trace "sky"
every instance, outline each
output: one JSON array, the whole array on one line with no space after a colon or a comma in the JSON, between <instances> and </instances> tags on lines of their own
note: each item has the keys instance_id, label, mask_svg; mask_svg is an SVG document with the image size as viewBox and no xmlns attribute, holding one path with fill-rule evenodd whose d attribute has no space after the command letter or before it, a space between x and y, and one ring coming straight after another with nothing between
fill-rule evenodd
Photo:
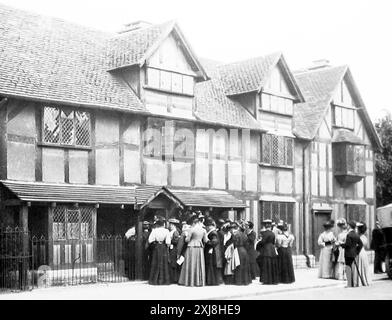
<instances>
[{"instance_id":1,"label":"sky","mask_svg":"<svg viewBox=\"0 0 392 320\"><path fill-rule=\"evenodd\" d=\"M392 0L225 0L105 0L0 0L0 3L46 15L52 16L108 32L118 32L127 23L139 20L143 20L154 23L176 20L197 56L225 62L232 62L259 56L278 51L282 51L289 66L293 70L310 66L314 60L323 59L329 60L331 65L348 64L371 117L375 121L392 109L392 102L388 94L391 86L390 76L392 72Z\"/></svg>"}]
</instances>

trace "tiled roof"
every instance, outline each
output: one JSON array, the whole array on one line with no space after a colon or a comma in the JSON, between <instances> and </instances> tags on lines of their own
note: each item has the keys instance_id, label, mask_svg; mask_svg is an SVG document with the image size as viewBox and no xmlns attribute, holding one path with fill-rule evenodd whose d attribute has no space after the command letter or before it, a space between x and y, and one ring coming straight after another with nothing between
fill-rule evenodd
<instances>
[{"instance_id":1,"label":"tiled roof","mask_svg":"<svg viewBox=\"0 0 392 320\"><path fill-rule=\"evenodd\" d=\"M146 110L135 94L121 81L106 71L105 50L105 44L113 35L94 30L57 19L45 17L6 6L0 4L0 95L12 97L21 97L34 100L40 100L99 107L140 112Z\"/></svg>"},{"instance_id":2,"label":"tiled roof","mask_svg":"<svg viewBox=\"0 0 392 320\"><path fill-rule=\"evenodd\" d=\"M246 204L229 193L225 191L217 190L193 190L175 189L164 187L151 187L151 186L144 189L146 187L139 187L143 190L155 190L144 203L142 207L146 206L157 197L161 194L164 194L176 202L183 206L202 207L229 208L245 208Z\"/></svg>"},{"instance_id":3,"label":"tiled roof","mask_svg":"<svg viewBox=\"0 0 392 320\"><path fill-rule=\"evenodd\" d=\"M337 143L341 143L346 142L356 144L364 144L364 142L361 138L356 135L351 131L346 129L337 129L339 130L334 130L333 139L332 137L332 142Z\"/></svg>"},{"instance_id":4,"label":"tiled roof","mask_svg":"<svg viewBox=\"0 0 392 320\"><path fill-rule=\"evenodd\" d=\"M217 79L211 79L211 80L198 83L195 87L195 104L196 106L194 112L195 116L200 120L208 122L213 122L219 124L232 126L236 127L253 129L258 130L262 129L253 116L243 107L239 103L234 101L226 96L221 81Z\"/></svg>"},{"instance_id":5,"label":"tiled roof","mask_svg":"<svg viewBox=\"0 0 392 320\"><path fill-rule=\"evenodd\" d=\"M162 24L152 25L148 27L133 31L130 31L119 35L109 40L106 48L106 52L108 63L108 69L113 69L137 64L141 62L145 56L147 52L158 40L162 36L174 27L174 21L170 21Z\"/></svg>"},{"instance_id":6,"label":"tiled roof","mask_svg":"<svg viewBox=\"0 0 392 320\"><path fill-rule=\"evenodd\" d=\"M280 52L268 55L243 61L218 66L219 75L225 89L225 93L228 95L235 95L248 92L256 91L264 84L271 69L278 61L282 55Z\"/></svg>"},{"instance_id":7,"label":"tiled roof","mask_svg":"<svg viewBox=\"0 0 392 320\"><path fill-rule=\"evenodd\" d=\"M1 181L1 183L17 196L17 198L23 201L36 202L49 202L68 203L121 204L135 204L135 187L105 186L85 185L63 184L40 183L36 182L10 181Z\"/></svg>"},{"instance_id":8,"label":"tiled roof","mask_svg":"<svg viewBox=\"0 0 392 320\"><path fill-rule=\"evenodd\" d=\"M296 80L304 97L306 102L297 104L294 109L294 132L299 137L307 139L312 139L315 137L328 109L336 89L338 85L343 78L347 70L347 66L340 66L336 67L328 67L320 69L293 72Z\"/></svg>"}]
</instances>

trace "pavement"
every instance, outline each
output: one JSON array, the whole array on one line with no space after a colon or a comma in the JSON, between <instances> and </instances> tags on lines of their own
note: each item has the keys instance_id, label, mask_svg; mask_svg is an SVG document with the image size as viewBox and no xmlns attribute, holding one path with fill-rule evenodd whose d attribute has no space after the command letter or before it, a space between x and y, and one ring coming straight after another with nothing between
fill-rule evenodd
<instances>
[{"instance_id":1,"label":"pavement","mask_svg":"<svg viewBox=\"0 0 392 320\"><path fill-rule=\"evenodd\" d=\"M264 285L260 284L258 280L254 280L253 283L247 286L224 285L209 287L186 287L177 285L159 286L152 286L144 281L138 281L119 283L102 283L74 286L54 287L35 289L31 291L0 294L0 300L204 300L243 299L247 297L258 298L263 299L263 295L277 294L285 292L293 292L312 289L333 288L344 288L347 282L331 279L318 279L318 268L312 268L310 269L299 269L295 270L296 282L292 284ZM372 276L373 281L377 281L387 279L386 274L377 274Z\"/></svg>"}]
</instances>

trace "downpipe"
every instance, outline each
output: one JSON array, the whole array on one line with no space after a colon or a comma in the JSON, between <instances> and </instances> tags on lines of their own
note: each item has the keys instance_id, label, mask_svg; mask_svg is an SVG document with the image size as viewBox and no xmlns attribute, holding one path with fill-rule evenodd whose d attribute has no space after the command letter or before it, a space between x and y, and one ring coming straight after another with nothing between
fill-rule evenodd
<instances>
[{"instance_id":1,"label":"downpipe","mask_svg":"<svg viewBox=\"0 0 392 320\"><path fill-rule=\"evenodd\" d=\"M308 268L311 268L310 258L308 255L308 251L306 237L306 228L307 224L306 217L306 191L305 193L306 183L305 179L306 175L305 172L306 168L305 161L306 157L305 156L305 152L307 145L305 144L302 149L302 161L303 171L302 175L303 193L303 206L302 210L303 216L303 255L305 256L306 260L306 264Z\"/></svg>"}]
</instances>

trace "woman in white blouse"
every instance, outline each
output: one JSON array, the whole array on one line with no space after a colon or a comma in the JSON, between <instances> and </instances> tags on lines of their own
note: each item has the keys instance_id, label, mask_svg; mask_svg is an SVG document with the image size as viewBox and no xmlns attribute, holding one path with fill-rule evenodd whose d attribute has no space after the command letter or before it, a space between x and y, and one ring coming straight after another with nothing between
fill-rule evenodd
<instances>
[{"instance_id":1,"label":"woman in white blouse","mask_svg":"<svg viewBox=\"0 0 392 320\"><path fill-rule=\"evenodd\" d=\"M151 270L150 268L149 284L154 285L170 285L170 274L169 270L168 249L171 243L170 231L164 227L164 220L157 220L155 223L155 227L152 231L149 237L148 242L153 246L152 253Z\"/></svg>"}]
</instances>

